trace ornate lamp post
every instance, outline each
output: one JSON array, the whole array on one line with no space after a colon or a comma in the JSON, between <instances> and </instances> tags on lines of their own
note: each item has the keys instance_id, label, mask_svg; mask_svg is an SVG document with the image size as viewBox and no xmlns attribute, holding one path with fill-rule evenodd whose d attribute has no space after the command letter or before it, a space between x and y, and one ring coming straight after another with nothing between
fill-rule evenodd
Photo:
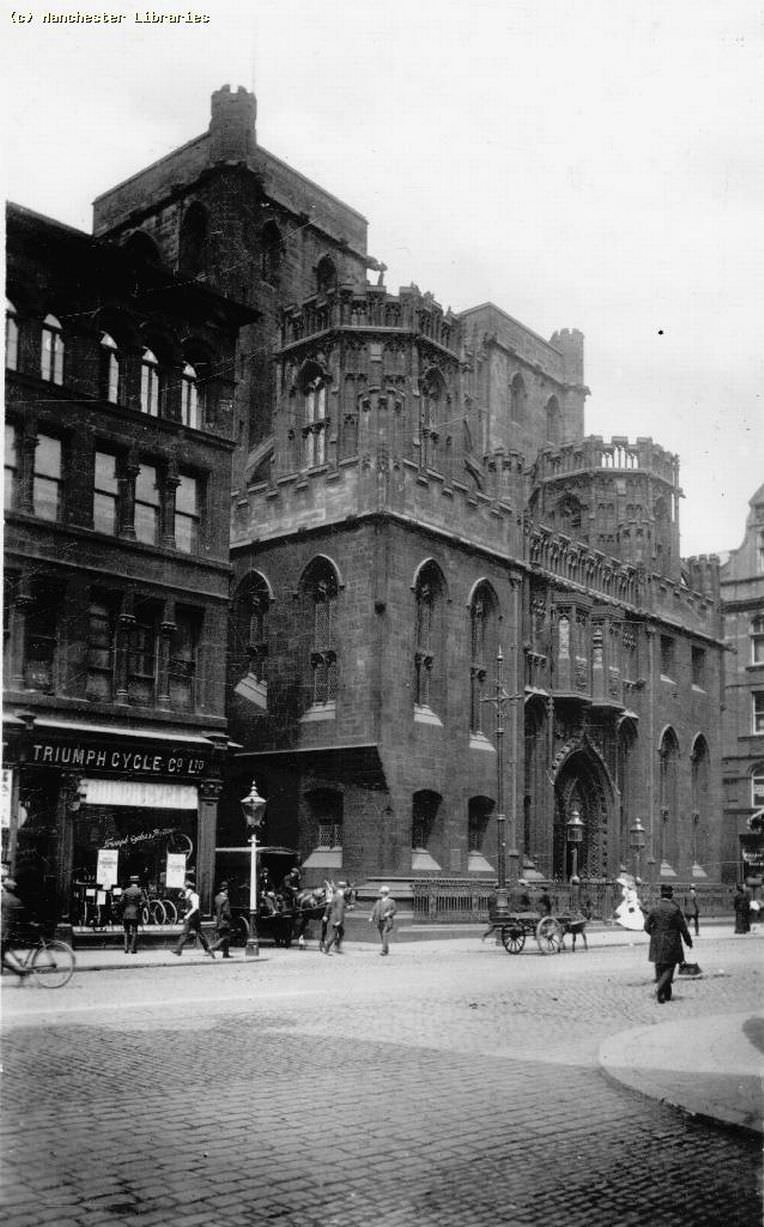
<instances>
[{"instance_id":1,"label":"ornate lamp post","mask_svg":"<svg viewBox=\"0 0 764 1227\"><path fill-rule=\"evenodd\" d=\"M506 880L506 815L504 811L504 755L503 751L504 727L504 705L522 696L509 695L504 686L503 674L504 658L500 646L497 653L497 669L495 687L495 697L485 698L480 701L493 703L496 709L497 795L497 893L491 913L491 920L499 919L509 914L509 904ZM518 853L515 844L516 836L513 823L510 856L515 871Z\"/></svg>"},{"instance_id":2,"label":"ornate lamp post","mask_svg":"<svg viewBox=\"0 0 764 1227\"><path fill-rule=\"evenodd\" d=\"M240 800L241 806L249 832L250 856L249 930L245 952L245 958L259 957L259 941L257 929L257 832L263 823L266 800L259 795L254 780L248 795Z\"/></svg>"},{"instance_id":3,"label":"ornate lamp post","mask_svg":"<svg viewBox=\"0 0 764 1227\"><path fill-rule=\"evenodd\" d=\"M580 879L578 875L578 846L583 840L584 825L577 808L573 808L566 826L566 834L568 842L571 846L572 858L572 872L570 878L572 890L572 905L578 912L579 906L579 893Z\"/></svg>"},{"instance_id":4,"label":"ornate lamp post","mask_svg":"<svg viewBox=\"0 0 764 1227\"><path fill-rule=\"evenodd\" d=\"M640 855L641 851L645 846L647 833L638 816L629 831L630 846L634 854L635 872L635 883L639 885Z\"/></svg>"}]
</instances>

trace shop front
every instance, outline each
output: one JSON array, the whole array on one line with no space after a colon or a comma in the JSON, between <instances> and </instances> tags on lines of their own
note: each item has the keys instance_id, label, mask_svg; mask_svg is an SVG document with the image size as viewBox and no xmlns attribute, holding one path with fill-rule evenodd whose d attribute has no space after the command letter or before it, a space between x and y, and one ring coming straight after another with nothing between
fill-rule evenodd
<instances>
[{"instance_id":1,"label":"shop front","mask_svg":"<svg viewBox=\"0 0 764 1227\"><path fill-rule=\"evenodd\" d=\"M40 720L13 737L11 762L12 782L6 861L27 903L45 920L69 931L90 924L108 925L117 917L116 901L132 875L138 877L149 901L171 901L178 898L186 875L195 880L205 914L209 912L212 898L218 809L227 743L226 738L158 729L125 729Z\"/></svg>"}]
</instances>

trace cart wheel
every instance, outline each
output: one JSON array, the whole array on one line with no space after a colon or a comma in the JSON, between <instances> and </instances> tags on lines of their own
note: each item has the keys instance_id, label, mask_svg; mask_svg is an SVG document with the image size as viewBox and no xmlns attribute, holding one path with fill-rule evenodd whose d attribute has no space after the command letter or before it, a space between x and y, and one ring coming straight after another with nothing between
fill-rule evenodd
<instances>
[{"instance_id":1,"label":"cart wheel","mask_svg":"<svg viewBox=\"0 0 764 1227\"><path fill-rule=\"evenodd\" d=\"M515 926L505 926L501 931L501 938L506 951L512 954L519 954L525 946L525 933L522 928Z\"/></svg>"},{"instance_id":2,"label":"cart wheel","mask_svg":"<svg viewBox=\"0 0 764 1227\"><path fill-rule=\"evenodd\" d=\"M563 941L563 928L554 917L548 916L541 919L536 928L536 938L541 954L555 954L561 952Z\"/></svg>"}]
</instances>

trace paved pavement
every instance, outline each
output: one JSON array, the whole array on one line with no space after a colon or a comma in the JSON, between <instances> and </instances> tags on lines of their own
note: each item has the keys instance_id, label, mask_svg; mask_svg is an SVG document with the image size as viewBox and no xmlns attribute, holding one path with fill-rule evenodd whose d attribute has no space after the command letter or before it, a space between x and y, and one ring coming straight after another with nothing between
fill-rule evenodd
<instances>
[{"instance_id":1,"label":"paved pavement","mask_svg":"<svg viewBox=\"0 0 764 1227\"><path fill-rule=\"evenodd\" d=\"M133 955L82 953L80 967L108 966L101 974L76 975L65 989L52 993L5 984L4 1198L7 1227L129 1227L278 1224L284 1227L360 1227L546 1227L555 1219L571 1227L748 1227L760 1221L759 1145L746 1116L733 1131L710 1123L716 1112L677 1113L665 1088L675 1074L714 1065L740 1080L761 1026L760 935L734 938L728 927L714 935L709 925L694 948L705 978L678 983L670 1006L654 1003L644 936L619 931L591 939L589 952L543 957L532 947L515 957L476 935L440 942L398 944L384 961L373 946L349 945L343 957L263 947L259 960L212 961L187 948L180 960L158 950ZM639 1095L634 1070L650 1071L655 1089Z\"/></svg>"}]
</instances>

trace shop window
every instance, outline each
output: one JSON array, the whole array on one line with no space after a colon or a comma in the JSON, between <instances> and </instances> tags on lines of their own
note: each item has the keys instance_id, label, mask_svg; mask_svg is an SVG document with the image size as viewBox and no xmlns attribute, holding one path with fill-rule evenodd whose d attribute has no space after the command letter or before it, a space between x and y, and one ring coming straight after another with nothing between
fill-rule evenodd
<instances>
[{"instance_id":1,"label":"shop window","mask_svg":"<svg viewBox=\"0 0 764 1227\"><path fill-rule=\"evenodd\" d=\"M692 682L694 686L701 689L705 689L706 655L705 650L701 648L693 646L691 650L691 660Z\"/></svg>"},{"instance_id":2,"label":"shop window","mask_svg":"<svg viewBox=\"0 0 764 1227\"><path fill-rule=\"evenodd\" d=\"M764 734L764 692L756 692L752 695L753 711L753 734Z\"/></svg>"},{"instance_id":3,"label":"shop window","mask_svg":"<svg viewBox=\"0 0 764 1227\"><path fill-rule=\"evenodd\" d=\"M764 665L764 617L758 617L753 619L750 632L751 638L751 663L757 665Z\"/></svg>"},{"instance_id":4,"label":"shop window","mask_svg":"<svg viewBox=\"0 0 764 1227\"><path fill-rule=\"evenodd\" d=\"M195 367L186 362L183 369L181 385L181 417L184 424L194 429L201 429L201 410L200 391Z\"/></svg>"},{"instance_id":5,"label":"shop window","mask_svg":"<svg viewBox=\"0 0 764 1227\"><path fill-rule=\"evenodd\" d=\"M169 665L169 687L170 705L173 710L191 711L195 709L195 691L197 671L197 656L199 636L199 620L197 615L177 610L175 629L171 638Z\"/></svg>"},{"instance_id":6,"label":"shop window","mask_svg":"<svg viewBox=\"0 0 764 1227\"><path fill-rule=\"evenodd\" d=\"M41 375L42 379L58 385L63 384L64 343L61 325L57 318L52 315L47 315L43 322L41 352Z\"/></svg>"},{"instance_id":7,"label":"shop window","mask_svg":"<svg viewBox=\"0 0 764 1227\"><path fill-rule=\"evenodd\" d=\"M156 545L159 539L160 509L160 495L157 470L154 466L142 463L137 476L135 486L135 532L138 540L147 544Z\"/></svg>"},{"instance_id":8,"label":"shop window","mask_svg":"<svg viewBox=\"0 0 764 1227\"><path fill-rule=\"evenodd\" d=\"M751 776L751 806L755 809L759 809L764 808L764 764L758 764L753 770Z\"/></svg>"},{"instance_id":9,"label":"shop window","mask_svg":"<svg viewBox=\"0 0 764 1227\"><path fill-rule=\"evenodd\" d=\"M140 603L135 610L135 623L130 627L128 645L128 699L130 703L143 706L150 706L154 705L158 636L158 611L149 603Z\"/></svg>"},{"instance_id":10,"label":"shop window","mask_svg":"<svg viewBox=\"0 0 764 1227\"><path fill-rule=\"evenodd\" d=\"M6 421L4 436L4 504L5 510L10 510L17 506L19 485L19 444L17 428L12 424Z\"/></svg>"},{"instance_id":11,"label":"shop window","mask_svg":"<svg viewBox=\"0 0 764 1227\"><path fill-rule=\"evenodd\" d=\"M97 531L113 535L117 535L119 524L119 496L118 461L116 456L107 452L96 451L95 459L93 503L93 527Z\"/></svg>"},{"instance_id":12,"label":"shop window","mask_svg":"<svg viewBox=\"0 0 764 1227\"><path fill-rule=\"evenodd\" d=\"M58 635L58 618L62 594L51 585L41 583L33 587L33 600L26 610L24 622L24 684L26 688L46 692L54 691Z\"/></svg>"},{"instance_id":13,"label":"shop window","mask_svg":"<svg viewBox=\"0 0 764 1227\"><path fill-rule=\"evenodd\" d=\"M5 349L5 365L8 370L17 370L18 362L18 348L19 332L16 309L12 303L6 299Z\"/></svg>"},{"instance_id":14,"label":"shop window","mask_svg":"<svg viewBox=\"0 0 764 1227\"><path fill-rule=\"evenodd\" d=\"M43 519L54 521L61 518L63 480L62 473L62 444L60 440L44 434L38 434L34 457L33 490L33 510L35 515Z\"/></svg>"},{"instance_id":15,"label":"shop window","mask_svg":"<svg viewBox=\"0 0 764 1227\"><path fill-rule=\"evenodd\" d=\"M200 521L199 502L199 484L196 478L182 473L176 490L174 534L176 548L182 552L194 553L198 550Z\"/></svg>"},{"instance_id":16,"label":"shop window","mask_svg":"<svg viewBox=\"0 0 764 1227\"><path fill-rule=\"evenodd\" d=\"M116 611L112 603L103 595L97 592L92 597L89 608L87 659L87 677L86 698L96 701L111 701L113 690L115 630L116 626Z\"/></svg>"},{"instance_id":17,"label":"shop window","mask_svg":"<svg viewBox=\"0 0 764 1227\"><path fill-rule=\"evenodd\" d=\"M117 343L109 333L103 332L100 339L100 389L102 398L114 404L120 403L120 358Z\"/></svg>"},{"instance_id":18,"label":"shop window","mask_svg":"<svg viewBox=\"0 0 764 1227\"><path fill-rule=\"evenodd\" d=\"M162 391L162 375L158 359L153 351L147 347L142 350L141 367L141 392L140 403L142 412L151 416L159 416Z\"/></svg>"}]
</instances>

